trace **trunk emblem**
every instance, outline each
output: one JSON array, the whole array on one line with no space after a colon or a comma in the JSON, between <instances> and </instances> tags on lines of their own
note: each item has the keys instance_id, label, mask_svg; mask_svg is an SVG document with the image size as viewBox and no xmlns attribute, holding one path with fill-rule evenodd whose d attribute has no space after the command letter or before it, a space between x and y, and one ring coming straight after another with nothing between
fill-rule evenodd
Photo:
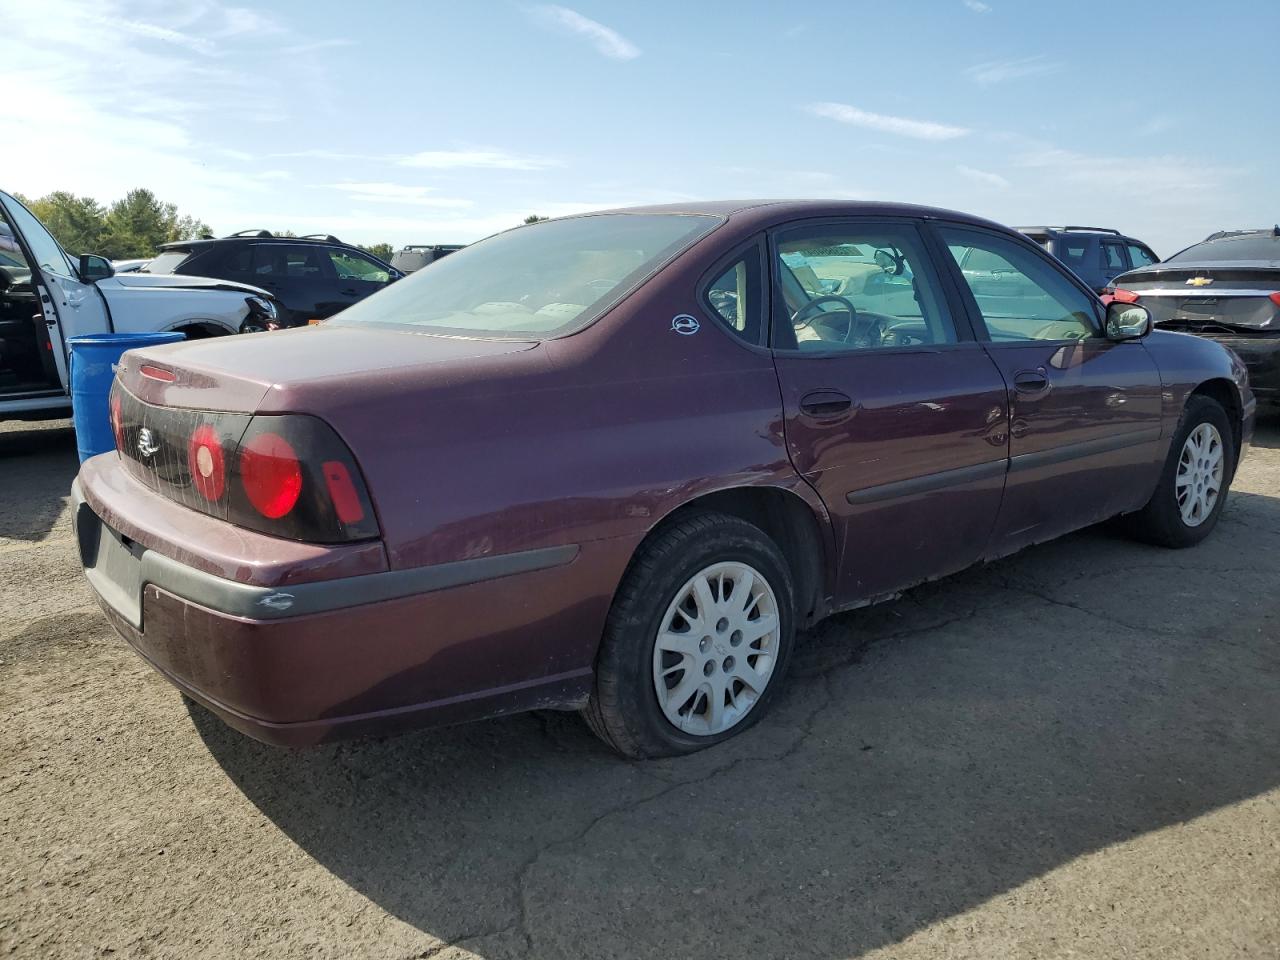
<instances>
[{"instance_id":1,"label":"trunk emblem","mask_svg":"<svg viewBox=\"0 0 1280 960\"><path fill-rule=\"evenodd\" d=\"M149 428L144 427L139 432L137 442L137 450L141 457L145 458L149 458L159 451L159 446L152 432Z\"/></svg>"},{"instance_id":2,"label":"trunk emblem","mask_svg":"<svg viewBox=\"0 0 1280 960\"><path fill-rule=\"evenodd\" d=\"M1196 287L1202 287L1210 285L1214 282L1212 278L1207 277L1195 276L1186 280L1184 284Z\"/></svg>"}]
</instances>

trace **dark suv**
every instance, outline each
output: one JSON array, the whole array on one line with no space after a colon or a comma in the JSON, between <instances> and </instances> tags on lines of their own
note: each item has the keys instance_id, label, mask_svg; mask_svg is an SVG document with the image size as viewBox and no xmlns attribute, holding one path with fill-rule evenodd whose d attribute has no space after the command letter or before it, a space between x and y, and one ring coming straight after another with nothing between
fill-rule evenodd
<instances>
[{"instance_id":1,"label":"dark suv","mask_svg":"<svg viewBox=\"0 0 1280 960\"><path fill-rule=\"evenodd\" d=\"M1077 226L1050 227L1039 226L1016 228L1060 260L1097 293L1102 293L1118 274L1161 262L1148 246L1113 229Z\"/></svg>"},{"instance_id":2,"label":"dark suv","mask_svg":"<svg viewBox=\"0 0 1280 960\"><path fill-rule=\"evenodd\" d=\"M146 273L193 275L252 284L272 293L285 307L278 324L283 327L300 326L325 318L384 288L387 284L404 276L403 272L361 250L330 235L310 235L298 238L278 237L265 230L247 230L222 238L181 241L163 245L158 255L142 269Z\"/></svg>"}]
</instances>

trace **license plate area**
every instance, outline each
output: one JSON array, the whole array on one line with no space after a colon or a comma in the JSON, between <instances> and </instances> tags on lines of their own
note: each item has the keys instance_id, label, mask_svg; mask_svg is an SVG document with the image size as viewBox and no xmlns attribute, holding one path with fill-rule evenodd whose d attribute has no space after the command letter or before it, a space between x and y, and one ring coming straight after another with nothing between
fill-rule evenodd
<instances>
[{"instance_id":1,"label":"license plate area","mask_svg":"<svg viewBox=\"0 0 1280 960\"><path fill-rule=\"evenodd\" d=\"M90 583L106 603L136 628L141 628L142 555L144 548L124 537L103 523L87 503L81 503L77 510L76 531L81 560Z\"/></svg>"}]
</instances>

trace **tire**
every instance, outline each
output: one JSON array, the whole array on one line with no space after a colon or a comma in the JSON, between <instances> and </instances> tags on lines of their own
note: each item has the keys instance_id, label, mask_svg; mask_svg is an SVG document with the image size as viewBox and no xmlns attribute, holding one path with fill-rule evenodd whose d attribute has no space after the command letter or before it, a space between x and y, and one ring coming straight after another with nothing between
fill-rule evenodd
<instances>
[{"instance_id":1,"label":"tire","mask_svg":"<svg viewBox=\"0 0 1280 960\"><path fill-rule=\"evenodd\" d=\"M760 720L781 688L794 639L794 588L789 567L777 544L755 525L725 514L701 513L678 520L642 545L623 578L608 617L596 666L594 689L583 714L592 730L622 756L638 759L688 754L726 740ZM711 693L721 691L720 710L714 711ZM701 612L707 600L715 622ZM748 688L744 675L762 691ZM776 624L769 631L770 607Z\"/></svg>"},{"instance_id":2,"label":"tire","mask_svg":"<svg viewBox=\"0 0 1280 960\"><path fill-rule=\"evenodd\" d=\"M1172 548L1184 548L1198 544L1212 532L1225 505L1235 466L1234 436L1228 416L1220 404L1207 396L1193 395L1186 404L1153 496L1143 509L1127 518L1128 533L1143 541ZM1190 456L1194 462L1195 455L1189 446L1189 438L1196 434L1203 438L1208 427L1216 434L1221 463L1221 476L1216 485L1216 493L1208 511L1202 511L1199 519L1186 517L1180 501L1179 474L1183 467L1184 456ZM1211 489L1215 484L1212 475L1206 479L1205 489Z\"/></svg>"}]
</instances>

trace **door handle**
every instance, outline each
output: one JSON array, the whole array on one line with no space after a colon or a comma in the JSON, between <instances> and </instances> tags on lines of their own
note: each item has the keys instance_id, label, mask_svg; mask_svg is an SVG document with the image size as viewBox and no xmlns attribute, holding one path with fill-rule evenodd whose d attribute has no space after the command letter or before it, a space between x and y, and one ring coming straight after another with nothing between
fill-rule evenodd
<instances>
[{"instance_id":1,"label":"door handle","mask_svg":"<svg viewBox=\"0 0 1280 960\"><path fill-rule=\"evenodd\" d=\"M1050 387L1050 382L1045 367L1040 367L1033 370L1022 370L1015 373L1013 378L1015 390L1019 393L1027 395L1033 395L1046 392Z\"/></svg>"},{"instance_id":2,"label":"door handle","mask_svg":"<svg viewBox=\"0 0 1280 960\"><path fill-rule=\"evenodd\" d=\"M799 405L801 412L810 416L822 418L828 418L838 416L852 408L852 399L844 393L833 390L818 390L806 394L801 400Z\"/></svg>"},{"instance_id":3,"label":"door handle","mask_svg":"<svg viewBox=\"0 0 1280 960\"><path fill-rule=\"evenodd\" d=\"M358 295L358 291L353 288L349 288L338 291L340 294L345 296L354 297Z\"/></svg>"}]
</instances>

